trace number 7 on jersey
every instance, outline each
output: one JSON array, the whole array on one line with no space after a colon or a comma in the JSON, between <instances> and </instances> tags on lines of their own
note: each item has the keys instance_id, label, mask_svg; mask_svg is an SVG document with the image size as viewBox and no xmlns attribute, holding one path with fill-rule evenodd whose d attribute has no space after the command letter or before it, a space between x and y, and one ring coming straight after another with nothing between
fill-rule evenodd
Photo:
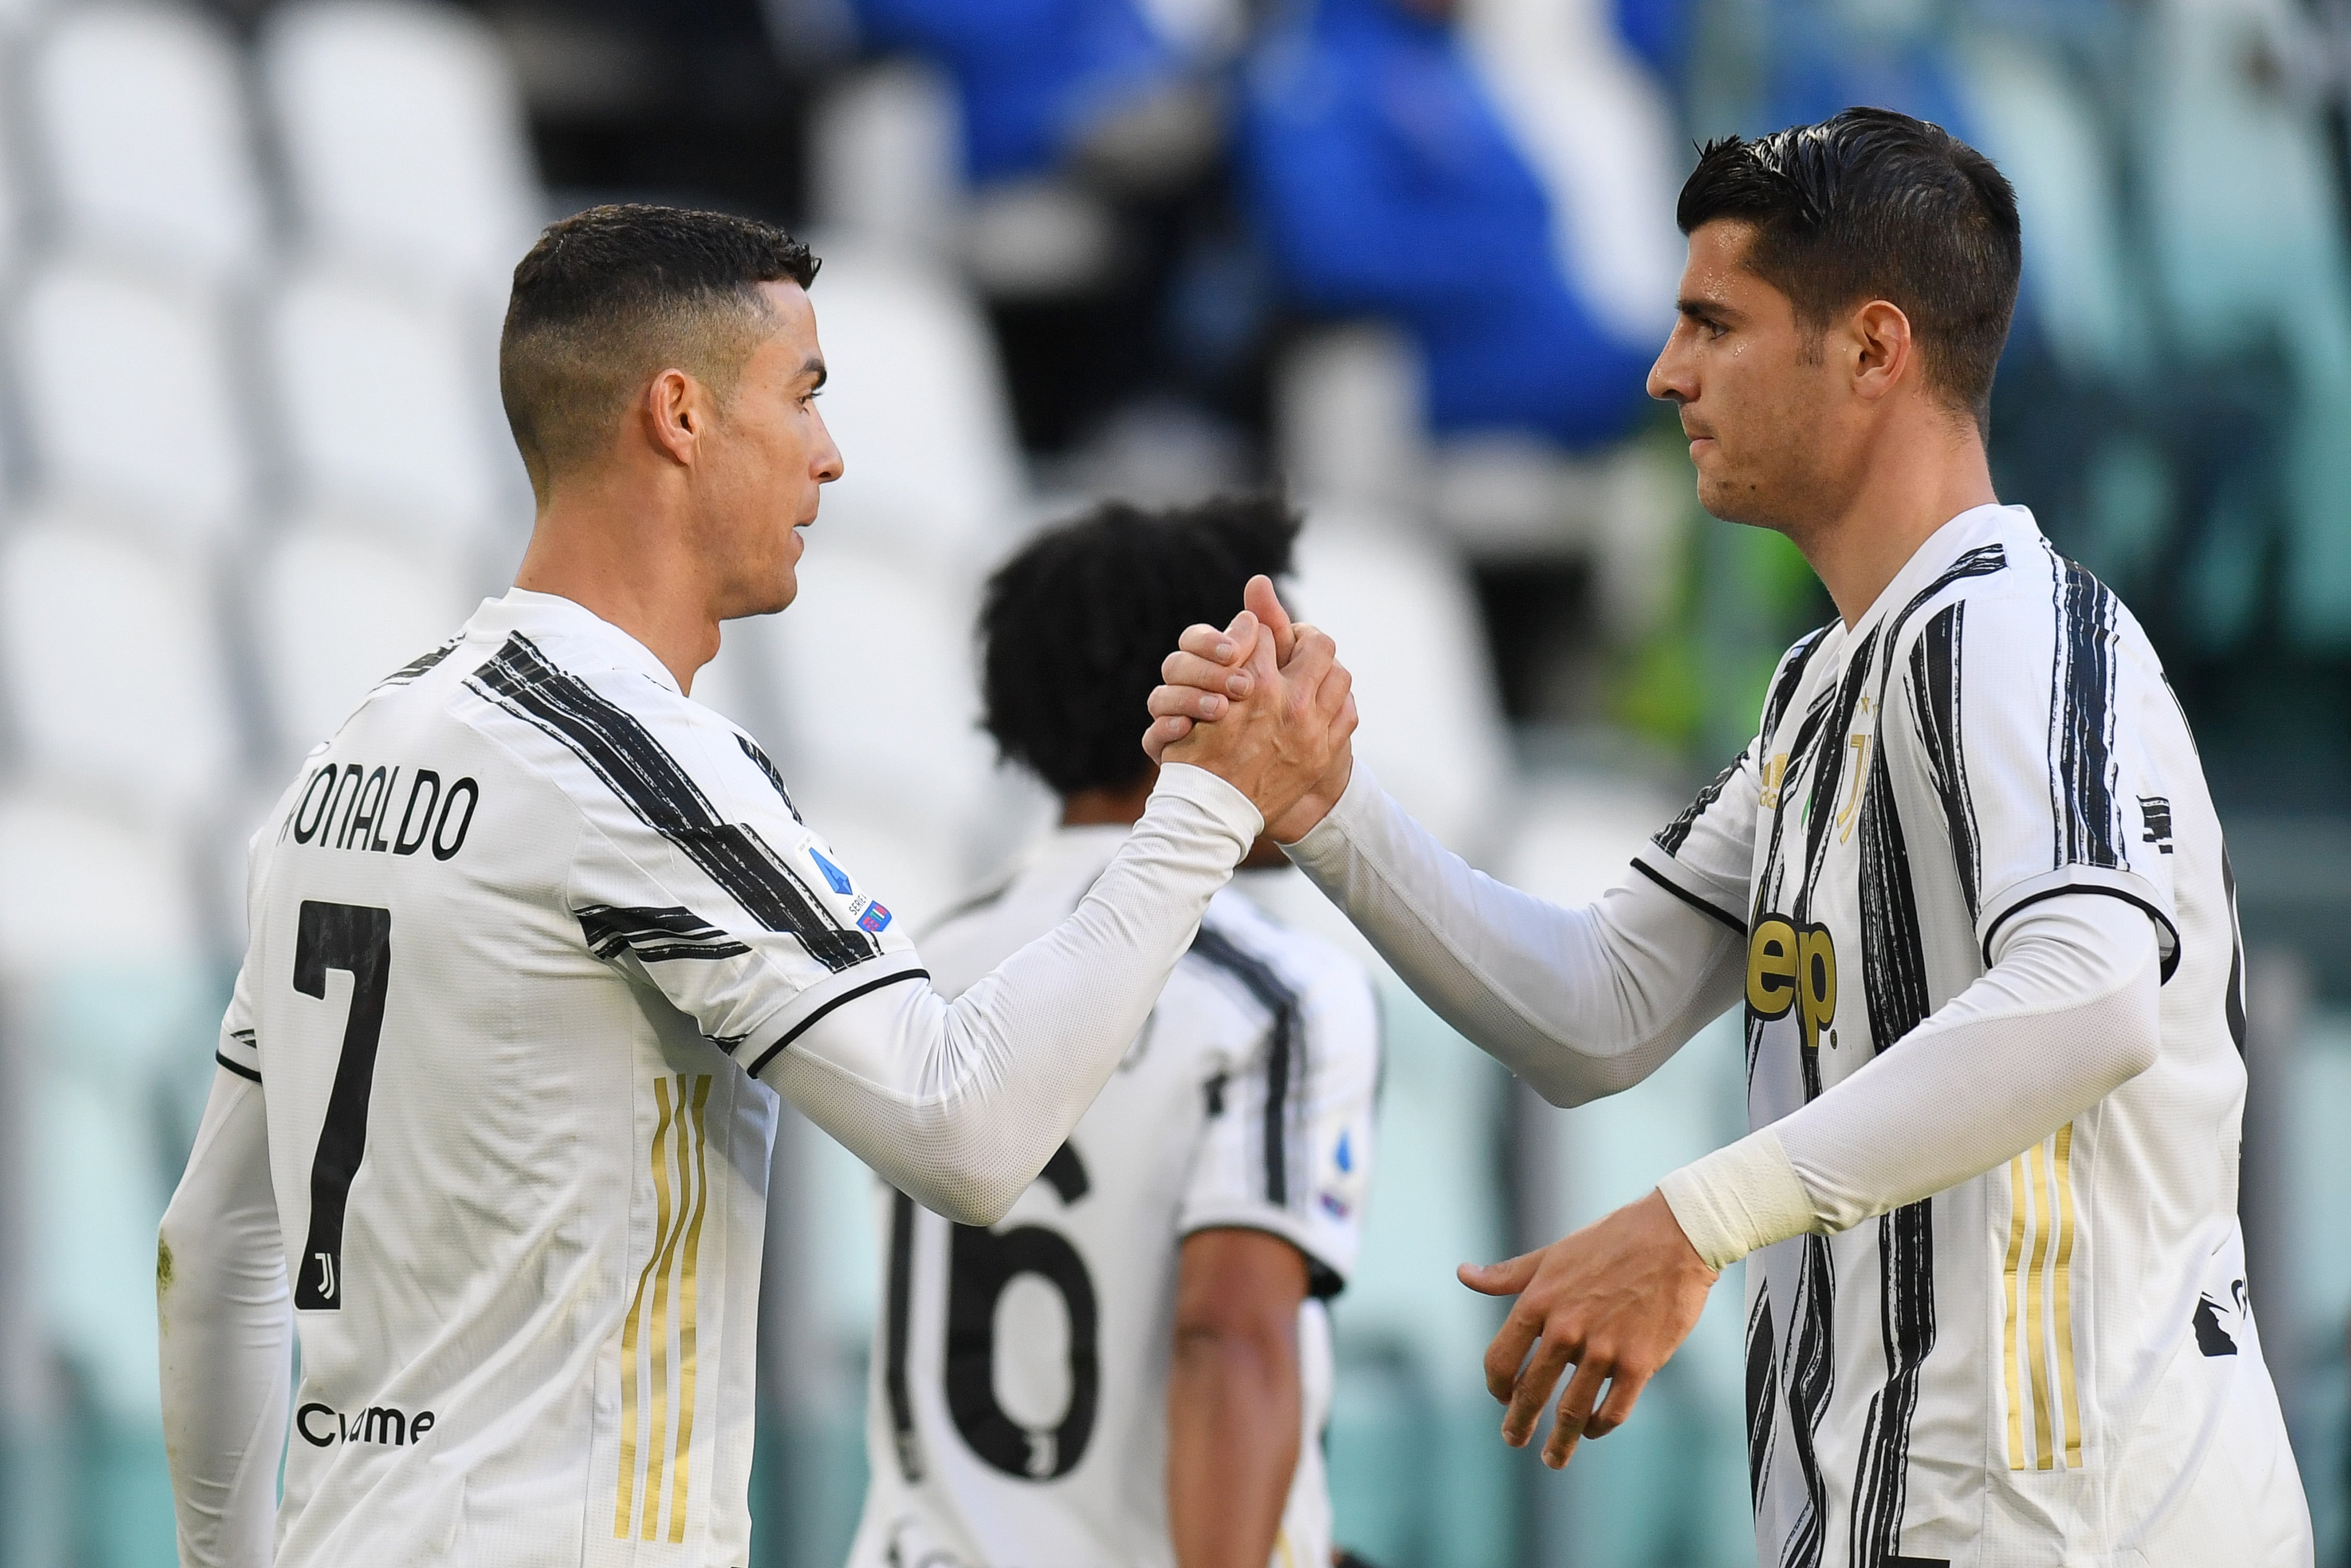
<instances>
[{"instance_id":1,"label":"number 7 on jersey","mask_svg":"<svg viewBox=\"0 0 2351 1568\"><path fill-rule=\"evenodd\" d=\"M350 1001L337 1067L315 1155L310 1181L310 1218L294 1293L296 1310L339 1311L342 1303L341 1246L348 1194L364 1152L369 1100L387 998L391 956L391 914L387 909L305 900L300 906L292 981L298 992L324 1000L328 969L343 969L353 977Z\"/></svg>"}]
</instances>

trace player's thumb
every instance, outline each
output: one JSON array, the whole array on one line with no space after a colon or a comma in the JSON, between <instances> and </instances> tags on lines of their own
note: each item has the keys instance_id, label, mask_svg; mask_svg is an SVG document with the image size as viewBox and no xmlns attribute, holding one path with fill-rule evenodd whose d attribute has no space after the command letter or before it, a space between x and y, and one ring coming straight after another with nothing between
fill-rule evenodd
<instances>
[{"instance_id":1,"label":"player's thumb","mask_svg":"<svg viewBox=\"0 0 2351 1568\"><path fill-rule=\"evenodd\" d=\"M1272 634L1274 660L1277 665L1286 664L1295 642L1292 623L1269 577L1260 574L1251 578L1245 587L1244 601L1246 606Z\"/></svg>"},{"instance_id":2,"label":"player's thumb","mask_svg":"<svg viewBox=\"0 0 2351 1568\"><path fill-rule=\"evenodd\" d=\"M1472 1290L1491 1296L1519 1295L1535 1277L1542 1254L1536 1251L1489 1265L1463 1264L1458 1267L1457 1275L1461 1282Z\"/></svg>"}]
</instances>

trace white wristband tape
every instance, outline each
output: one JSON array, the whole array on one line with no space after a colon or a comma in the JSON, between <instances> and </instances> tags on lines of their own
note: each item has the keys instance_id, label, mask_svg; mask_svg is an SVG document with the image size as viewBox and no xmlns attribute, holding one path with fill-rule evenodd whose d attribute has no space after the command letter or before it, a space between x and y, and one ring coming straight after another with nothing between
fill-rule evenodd
<instances>
[{"instance_id":1,"label":"white wristband tape","mask_svg":"<svg viewBox=\"0 0 2351 1568\"><path fill-rule=\"evenodd\" d=\"M1813 1229L1815 1208L1774 1132L1767 1127L1666 1176L1658 1188L1696 1251L1708 1266L1718 1270L1763 1247Z\"/></svg>"}]
</instances>

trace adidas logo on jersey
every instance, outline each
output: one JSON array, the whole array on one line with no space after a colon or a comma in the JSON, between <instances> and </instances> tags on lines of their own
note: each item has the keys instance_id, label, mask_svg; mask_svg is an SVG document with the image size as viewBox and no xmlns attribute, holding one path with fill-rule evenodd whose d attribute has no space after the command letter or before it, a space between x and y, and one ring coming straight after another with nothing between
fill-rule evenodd
<instances>
[{"instance_id":1,"label":"adidas logo on jersey","mask_svg":"<svg viewBox=\"0 0 2351 1568\"><path fill-rule=\"evenodd\" d=\"M351 1418L326 1405L315 1402L303 1405L297 1412L295 1427L306 1442L321 1448L341 1442L398 1447L419 1441L435 1426L435 1413L425 1409L411 1416L396 1407L371 1406Z\"/></svg>"}]
</instances>

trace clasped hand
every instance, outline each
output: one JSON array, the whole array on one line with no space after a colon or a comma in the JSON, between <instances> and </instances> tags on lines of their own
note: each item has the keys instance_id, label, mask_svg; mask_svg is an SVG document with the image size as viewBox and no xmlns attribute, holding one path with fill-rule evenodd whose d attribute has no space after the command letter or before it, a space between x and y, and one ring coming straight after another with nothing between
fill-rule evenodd
<instances>
[{"instance_id":1,"label":"clasped hand","mask_svg":"<svg viewBox=\"0 0 2351 1568\"><path fill-rule=\"evenodd\" d=\"M1149 698L1153 720L1142 744L1154 761L1196 764L1219 775L1251 798L1277 842L1294 842L1320 821L1344 790L1352 768L1350 739L1358 721L1350 673L1338 662L1332 639L1311 625L1291 623L1268 577L1252 577L1245 591L1245 608L1225 630L1199 623L1187 629L1162 666L1163 683Z\"/></svg>"}]
</instances>

